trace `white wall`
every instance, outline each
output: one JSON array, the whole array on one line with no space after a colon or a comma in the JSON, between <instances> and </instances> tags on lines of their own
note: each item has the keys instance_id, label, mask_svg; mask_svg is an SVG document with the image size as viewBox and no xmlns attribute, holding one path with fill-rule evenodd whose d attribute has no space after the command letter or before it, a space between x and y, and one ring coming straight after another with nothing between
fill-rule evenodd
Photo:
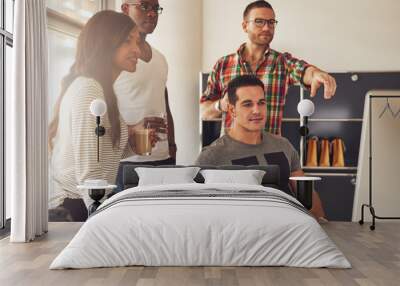
<instances>
[{"instance_id":1,"label":"white wall","mask_svg":"<svg viewBox=\"0 0 400 286\"><path fill-rule=\"evenodd\" d=\"M169 66L169 73L167 85L169 92L169 99L172 114L174 118L175 128L175 136L178 147L177 164L193 164L198 155L200 146L199 129L199 122L198 72L199 74L202 64L202 0L160 0L160 4L164 9L164 13L159 18L159 23L154 33L148 38L150 43L163 52L167 59Z\"/></svg>"},{"instance_id":2,"label":"white wall","mask_svg":"<svg viewBox=\"0 0 400 286\"><path fill-rule=\"evenodd\" d=\"M400 18L397 14L400 10L400 0L339 0L331 1L309 0L269 0L274 8L277 20L279 21L271 47L279 51L288 51L294 55L331 72L358 71L387 71L400 69L400 38L399 34L400 24ZM219 0L203 0L204 5L203 16L203 71L208 72L219 57L232 52L247 38L241 27L242 15L244 9L251 0L237 0L233 1Z\"/></svg>"}]
</instances>

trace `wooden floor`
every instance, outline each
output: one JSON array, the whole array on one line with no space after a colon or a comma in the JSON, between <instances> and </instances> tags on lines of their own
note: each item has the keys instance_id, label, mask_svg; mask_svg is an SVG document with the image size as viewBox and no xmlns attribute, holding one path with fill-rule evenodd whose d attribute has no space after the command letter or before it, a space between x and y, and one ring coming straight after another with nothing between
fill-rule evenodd
<instances>
[{"instance_id":1,"label":"wooden floor","mask_svg":"<svg viewBox=\"0 0 400 286\"><path fill-rule=\"evenodd\" d=\"M378 222L376 231L370 231L367 225L361 226L354 223L329 223L323 226L332 239L344 253L352 264L353 269L347 270L319 269L305 269L282 267L184 267L171 268L161 267L132 267L103 269L52 271L48 270L49 265L54 258L59 253L80 227L80 223L50 223L50 231L47 235L30 244L10 244L7 238L0 241L0 286L35 285L69 286L94 285L132 285L143 286L164 285L168 286L191 285L225 285L229 286L240 285L258 286L265 285L376 285L388 286L393 285L400 285L400 223L394 222Z\"/></svg>"}]
</instances>

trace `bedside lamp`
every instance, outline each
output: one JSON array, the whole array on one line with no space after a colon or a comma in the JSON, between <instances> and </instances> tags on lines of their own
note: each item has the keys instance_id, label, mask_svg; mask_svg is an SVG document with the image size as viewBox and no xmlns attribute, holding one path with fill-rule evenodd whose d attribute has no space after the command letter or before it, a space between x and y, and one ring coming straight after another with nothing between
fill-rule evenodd
<instances>
[{"instance_id":1,"label":"bedside lamp","mask_svg":"<svg viewBox=\"0 0 400 286\"><path fill-rule=\"evenodd\" d=\"M88 179L83 182L83 185L79 185L77 189L87 189L90 197L94 201L88 208L88 212L89 216L93 214L101 204L100 200L105 196L106 189L112 189L116 187L115 185L110 185L106 180L100 179ZM96 117L96 124L95 133L97 136L97 162L99 162L99 138L105 135L106 131L104 127L100 125L101 121L101 116L105 115L107 108L105 101L100 99L96 99L91 102L90 107L90 113Z\"/></svg>"},{"instance_id":2,"label":"bedside lamp","mask_svg":"<svg viewBox=\"0 0 400 286\"><path fill-rule=\"evenodd\" d=\"M97 135L97 162L99 162L99 137L103 136L105 133L105 129L104 127L100 125L100 117L104 115L105 114L107 110L107 106L104 100L98 99L92 101L90 107L90 111L96 118L96 124L97 126L95 130L95 134Z\"/></svg>"},{"instance_id":3,"label":"bedside lamp","mask_svg":"<svg viewBox=\"0 0 400 286\"><path fill-rule=\"evenodd\" d=\"M304 99L300 101L297 107L298 112L303 118L303 124L300 129L300 134L303 136L307 136L309 132L307 125L308 125L308 117L312 115L314 113L315 109L314 103L310 100L308 99Z\"/></svg>"},{"instance_id":4,"label":"bedside lamp","mask_svg":"<svg viewBox=\"0 0 400 286\"><path fill-rule=\"evenodd\" d=\"M291 177L288 179L295 181L297 188L296 197L309 211L312 207L312 200L314 185L314 181L322 180L318 177ZM303 119L302 125L299 130L299 132L302 137L304 143L303 146L307 145L306 144L305 139L309 133L308 124L308 118L314 113L315 109L315 105L311 100L307 99L302 99L297 106L297 110ZM304 148L304 154L306 155L306 148Z\"/></svg>"},{"instance_id":5,"label":"bedside lamp","mask_svg":"<svg viewBox=\"0 0 400 286\"><path fill-rule=\"evenodd\" d=\"M298 103L297 110L298 112L301 116L303 118L302 125L299 130L299 132L302 137L303 147L305 158L307 158L307 153L306 138L309 133L308 124L308 117L312 115L314 113L315 109L314 103L311 100L307 99L303 99Z\"/></svg>"}]
</instances>

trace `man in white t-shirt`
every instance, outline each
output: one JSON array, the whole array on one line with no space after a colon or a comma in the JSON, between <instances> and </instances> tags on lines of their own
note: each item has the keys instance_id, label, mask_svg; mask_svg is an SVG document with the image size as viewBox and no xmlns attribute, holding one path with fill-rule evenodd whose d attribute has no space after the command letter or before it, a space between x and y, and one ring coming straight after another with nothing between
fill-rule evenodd
<instances>
[{"instance_id":1,"label":"man in white t-shirt","mask_svg":"<svg viewBox=\"0 0 400 286\"><path fill-rule=\"evenodd\" d=\"M130 164L153 165L174 165L176 162L176 146L174 136L174 125L169 106L168 99L168 94L166 86L168 71L168 65L164 56L156 49L149 44L146 40L147 35L152 33L157 25L158 17L162 10L159 4L158 0L124 0L121 9L123 13L130 16L138 26L142 41L140 45L142 54L137 64L136 72L132 73L122 72L114 85L114 89L117 97L120 114L128 125L145 125L146 128L151 128L168 134L164 140L159 140L153 148L150 155L142 155L136 154L121 161L117 177L118 191L122 191L122 170L124 165Z\"/></svg>"}]
</instances>

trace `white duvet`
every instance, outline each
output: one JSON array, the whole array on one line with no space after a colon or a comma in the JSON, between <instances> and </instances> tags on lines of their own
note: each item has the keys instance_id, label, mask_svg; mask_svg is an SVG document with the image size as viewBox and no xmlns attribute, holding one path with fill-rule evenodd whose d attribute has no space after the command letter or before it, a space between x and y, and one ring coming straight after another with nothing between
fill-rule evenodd
<instances>
[{"instance_id":1,"label":"white duvet","mask_svg":"<svg viewBox=\"0 0 400 286\"><path fill-rule=\"evenodd\" d=\"M51 264L50 269L106 267L113 267L133 265L156 266L277 266L351 268L350 264L313 217L298 208L278 200L268 200L251 197L199 197L145 198L116 202L123 197L141 192L173 190L207 192L207 190L220 191L263 191L271 195L278 195L297 203L295 199L277 190L260 186L231 184L182 184L174 185L138 187L126 190L105 201L100 207L98 213L88 219L73 239Z\"/></svg>"}]
</instances>

